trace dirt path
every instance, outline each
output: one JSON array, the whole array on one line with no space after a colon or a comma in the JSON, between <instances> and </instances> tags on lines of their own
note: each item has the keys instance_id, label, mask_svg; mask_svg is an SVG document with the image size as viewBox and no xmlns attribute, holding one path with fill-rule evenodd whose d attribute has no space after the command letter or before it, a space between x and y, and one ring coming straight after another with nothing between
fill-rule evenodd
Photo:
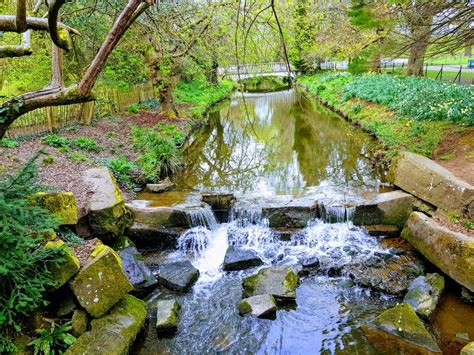
<instances>
[{"instance_id":1,"label":"dirt path","mask_svg":"<svg viewBox=\"0 0 474 355\"><path fill-rule=\"evenodd\" d=\"M435 161L450 171L456 176L474 186L474 128L467 128L461 132L453 132L447 135L443 142L437 148L433 155Z\"/></svg>"}]
</instances>

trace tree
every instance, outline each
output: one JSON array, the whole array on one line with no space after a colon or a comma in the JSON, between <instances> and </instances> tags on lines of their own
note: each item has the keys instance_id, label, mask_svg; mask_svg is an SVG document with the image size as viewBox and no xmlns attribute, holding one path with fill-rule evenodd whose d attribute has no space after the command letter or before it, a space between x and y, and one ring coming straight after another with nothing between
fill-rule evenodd
<instances>
[{"instance_id":1,"label":"tree","mask_svg":"<svg viewBox=\"0 0 474 355\"><path fill-rule=\"evenodd\" d=\"M20 116L35 109L48 106L55 106L86 102L93 100L92 89L109 56L123 35L131 25L154 1L150 0L129 0L119 14L97 53L93 59L79 82L69 86L64 86L62 78L63 71L62 60L62 50L70 50L70 36L78 32L59 21L61 7L65 4L65 0L52 0L48 2L47 18L26 16L27 9L26 0L17 0L16 15L0 15L0 31L23 33L24 42L13 51L8 46L0 47L0 53L3 53L3 57L14 57L31 54L28 40L30 31L48 31L54 46L51 56L52 73L50 84L43 88L19 95L0 105L0 139L4 136L10 125ZM39 1L33 10L34 14L38 12L42 1Z\"/></svg>"}]
</instances>

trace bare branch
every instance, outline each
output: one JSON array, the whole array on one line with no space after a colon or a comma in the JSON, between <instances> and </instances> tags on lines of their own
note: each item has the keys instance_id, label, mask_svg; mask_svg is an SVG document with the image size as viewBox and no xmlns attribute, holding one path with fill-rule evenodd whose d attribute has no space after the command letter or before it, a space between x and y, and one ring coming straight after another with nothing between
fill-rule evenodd
<instances>
[{"instance_id":1,"label":"bare branch","mask_svg":"<svg viewBox=\"0 0 474 355\"><path fill-rule=\"evenodd\" d=\"M45 31L49 31L48 20L44 18L32 17L26 17L27 29ZM0 31L7 32L18 32L16 28L16 16L12 15L0 15ZM57 23L58 27L69 32L70 34L80 35L79 31L78 31L67 25L62 23Z\"/></svg>"}]
</instances>

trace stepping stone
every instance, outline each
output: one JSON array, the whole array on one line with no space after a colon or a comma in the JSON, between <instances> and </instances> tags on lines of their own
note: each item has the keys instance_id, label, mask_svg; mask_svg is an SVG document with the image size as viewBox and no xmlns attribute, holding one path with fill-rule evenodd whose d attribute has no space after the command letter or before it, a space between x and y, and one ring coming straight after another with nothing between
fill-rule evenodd
<instances>
[{"instance_id":1,"label":"stepping stone","mask_svg":"<svg viewBox=\"0 0 474 355\"><path fill-rule=\"evenodd\" d=\"M242 316L250 316L258 318L274 318L275 316L277 307L275 299L271 294L264 294L250 297L242 300L239 305L239 314Z\"/></svg>"},{"instance_id":2,"label":"stepping stone","mask_svg":"<svg viewBox=\"0 0 474 355\"><path fill-rule=\"evenodd\" d=\"M444 277L436 273L432 273L425 276L418 276L410 285L407 294L405 295L404 302L412 306L416 313L427 318L429 318L435 310L438 303L444 290L445 284Z\"/></svg>"},{"instance_id":3,"label":"stepping stone","mask_svg":"<svg viewBox=\"0 0 474 355\"><path fill-rule=\"evenodd\" d=\"M224 270L229 271L241 270L261 265L263 262L254 251L233 247L235 246L230 246L227 250L224 261Z\"/></svg>"},{"instance_id":4,"label":"stepping stone","mask_svg":"<svg viewBox=\"0 0 474 355\"><path fill-rule=\"evenodd\" d=\"M169 289L178 292L185 293L189 291L191 287L197 280L199 276L199 270L192 265L190 261L186 260L187 261L181 261L165 264L160 265L155 275L157 278L160 284Z\"/></svg>"},{"instance_id":5,"label":"stepping stone","mask_svg":"<svg viewBox=\"0 0 474 355\"><path fill-rule=\"evenodd\" d=\"M395 348L400 351L396 353L411 354L440 354L442 353L433 335L428 331L411 306L405 303L401 303L383 312L370 323L362 326L363 331L371 343L382 353L393 353Z\"/></svg>"},{"instance_id":6,"label":"stepping stone","mask_svg":"<svg viewBox=\"0 0 474 355\"><path fill-rule=\"evenodd\" d=\"M299 282L299 277L290 266L279 266L275 267L272 267L261 269L254 275L244 278L242 283L243 287L243 298L265 294L270 294L274 296L277 301L294 301L296 298L296 292Z\"/></svg>"},{"instance_id":7,"label":"stepping stone","mask_svg":"<svg viewBox=\"0 0 474 355\"><path fill-rule=\"evenodd\" d=\"M157 313L156 329L158 333L165 333L167 334L176 332L177 330L179 320L180 308L180 304L175 300L161 300L157 302Z\"/></svg>"}]
</instances>

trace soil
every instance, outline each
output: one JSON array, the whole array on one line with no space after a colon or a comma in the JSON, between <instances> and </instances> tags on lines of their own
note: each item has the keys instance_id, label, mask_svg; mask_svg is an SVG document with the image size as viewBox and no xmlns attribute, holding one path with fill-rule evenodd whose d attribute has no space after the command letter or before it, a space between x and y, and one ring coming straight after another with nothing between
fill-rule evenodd
<instances>
[{"instance_id":1,"label":"soil","mask_svg":"<svg viewBox=\"0 0 474 355\"><path fill-rule=\"evenodd\" d=\"M443 216L436 216L432 217L436 220L436 222L452 231L464 234L471 237L474 237L474 225L470 228L465 228L467 227L463 224L468 220L463 219L455 220L450 220L447 218Z\"/></svg>"},{"instance_id":2,"label":"soil","mask_svg":"<svg viewBox=\"0 0 474 355\"><path fill-rule=\"evenodd\" d=\"M141 111L136 114L125 116L108 118L94 121L88 126L73 127L74 129L64 129L56 134L65 137L72 138L83 136L93 139L100 148L98 152L93 152L77 149L69 148L66 153L57 148L49 146L41 142L41 136L20 142L19 146L15 148L0 148L0 176L12 173L35 155L39 150L43 151L38 160L38 184L49 186L61 191L72 191L76 197L80 216L86 215L87 209L86 205L88 189L82 180L82 173L87 169L103 165L105 161L123 154L128 160L135 161L138 156L132 145L131 126L138 126L151 127L162 121L176 124L183 129L187 120L180 118L170 119L166 116L155 112ZM123 190L125 200L133 199L134 194ZM52 157L54 162L48 164L43 158ZM82 159L74 159L74 155L81 155Z\"/></svg>"},{"instance_id":3,"label":"soil","mask_svg":"<svg viewBox=\"0 0 474 355\"><path fill-rule=\"evenodd\" d=\"M450 171L456 176L474 186L474 128L467 128L460 130L456 130L446 135L446 137L437 148L433 155L433 159L438 163Z\"/></svg>"}]
</instances>

